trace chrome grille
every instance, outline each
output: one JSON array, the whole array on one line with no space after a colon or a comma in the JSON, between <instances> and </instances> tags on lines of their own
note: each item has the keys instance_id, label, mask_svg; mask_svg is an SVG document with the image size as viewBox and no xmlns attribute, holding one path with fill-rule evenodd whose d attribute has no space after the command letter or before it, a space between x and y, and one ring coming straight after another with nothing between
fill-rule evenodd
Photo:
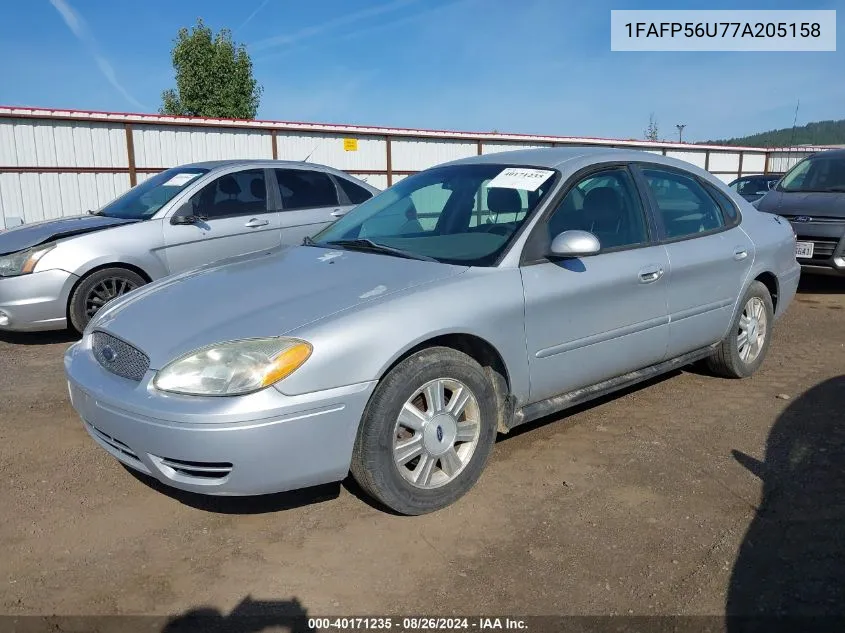
<instances>
[{"instance_id":1,"label":"chrome grille","mask_svg":"<svg viewBox=\"0 0 845 633\"><path fill-rule=\"evenodd\" d=\"M813 242L814 244L813 260L819 259L823 260L832 256L838 243L838 240L827 239L816 237L807 237L799 235L798 234L797 241L804 241Z\"/></svg>"},{"instance_id":2,"label":"chrome grille","mask_svg":"<svg viewBox=\"0 0 845 633\"><path fill-rule=\"evenodd\" d=\"M99 363L110 372L125 378L139 382L149 368L150 360L144 353L122 340L103 332L95 331L92 335L92 350Z\"/></svg>"}]
</instances>

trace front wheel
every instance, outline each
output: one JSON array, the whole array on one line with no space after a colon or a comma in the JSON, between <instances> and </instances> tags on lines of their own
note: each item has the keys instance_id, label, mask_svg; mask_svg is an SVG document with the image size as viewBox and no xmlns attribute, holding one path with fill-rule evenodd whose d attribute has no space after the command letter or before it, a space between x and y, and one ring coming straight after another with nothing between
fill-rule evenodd
<instances>
[{"instance_id":1,"label":"front wheel","mask_svg":"<svg viewBox=\"0 0 845 633\"><path fill-rule=\"evenodd\" d=\"M71 325L77 332L81 333L96 313L109 302L145 284L146 280L135 272L122 268L106 268L91 273L78 284L71 297L68 310Z\"/></svg>"},{"instance_id":2,"label":"front wheel","mask_svg":"<svg viewBox=\"0 0 845 633\"><path fill-rule=\"evenodd\" d=\"M774 312L771 296L765 285L758 281L753 281L741 301L740 309L727 336L708 360L709 369L718 375L731 378L743 378L751 376L761 365L767 353L771 340Z\"/></svg>"},{"instance_id":3,"label":"front wheel","mask_svg":"<svg viewBox=\"0 0 845 633\"><path fill-rule=\"evenodd\" d=\"M486 464L496 437L497 403L494 390L481 366L469 356L451 348L433 347L421 351L400 362L378 385L365 410L355 443L351 468L353 476L365 491L388 507L402 514L419 515L440 509L456 501L474 485Z\"/></svg>"}]
</instances>

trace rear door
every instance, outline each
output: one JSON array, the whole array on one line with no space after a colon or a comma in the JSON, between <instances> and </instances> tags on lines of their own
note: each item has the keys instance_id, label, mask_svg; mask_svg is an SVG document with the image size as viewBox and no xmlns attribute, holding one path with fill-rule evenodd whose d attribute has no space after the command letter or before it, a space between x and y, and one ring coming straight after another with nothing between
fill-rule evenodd
<instances>
[{"instance_id":1,"label":"rear door","mask_svg":"<svg viewBox=\"0 0 845 633\"><path fill-rule=\"evenodd\" d=\"M732 202L714 186L686 172L659 165L643 165L638 168L639 181L648 194L658 227L659 236L667 251L669 259L668 300L670 322L668 356L672 357L707 346L720 340L725 336L732 318L734 309L754 259L754 244L739 226L740 216Z\"/></svg>"},{"instance_id":2,"label":"rear door","mask_svg":"<svg viewBox=\"0 0 845 633\"><path fill-rule=\"evenodd\" d=\"M191 197L188 206L179 210L180 215L192 214L200 218L195 224L173 224L170 220L163 223L166 257L171 274L192 268L224 258L272 248L280 244L280 214L268 206L267 185L269 170L259 169L247 169L227 173L212 181Z\"/></svg>"},{"instance_id":3,"label":"rear door","mask_svg":"<svg viewBox=\"0 0 845 633\"><path fill-rule=\"evenodd\" d=\"M304 238L315 234L336 220L354 207L336 185L334 179L325 172L304 168L283 168L273 170L275 184L278 188L278 207L280 211L281 235L281 243L291 245L300 244Z\"/></svg>"},{"instance_id":4,"label":"rear door","mask_svg":"<svg viewBox=\"0 0 845 633\"><path fill-rule=\"evenodd\" d=\"M665 248L652 240L653 228L645 211L645 206L627 166L613 166L584 175L574 184L548 220L538 225L525 250L522 272L525 303L525 333L529 357L531 401L535 402L660 362L665 356L668 340L667 288L666 272L669 265ZM565 230L588 230L598 237L602 246L601 253L587 257L550 260L543 256L554 237Z\"/></svg>"}]
</instances>

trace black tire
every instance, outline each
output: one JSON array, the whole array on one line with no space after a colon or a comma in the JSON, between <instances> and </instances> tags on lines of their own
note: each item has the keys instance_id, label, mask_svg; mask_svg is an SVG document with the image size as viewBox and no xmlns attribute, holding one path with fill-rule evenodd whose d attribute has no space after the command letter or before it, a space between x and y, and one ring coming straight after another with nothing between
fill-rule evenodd
<instances>
[{"instance_id":1,"label":"black tire","mask_svg":"<svg viewBox=\"0 0 845 633\"><path fill-rule=\"evenodd\" d=\"M477 481L487 462L496 438L499 405L494 390L483 368L470 356L450 348L432 347L413 354L394 367L380 382L366 406L355 442L351 466L352 475L364 491L389 508L404 515L418 515L442 509L463 496ZM394 458L394 442L399 414L405 404L419 389L433 381L442 379L458 381L470 389L477 405L479 433L475 449L453 479L435 488L423 489L412 484L404 478ZM437 427L437 438L442 439L441 430ZM447 402L454 396L454 391Z\"/></svg>"},{"instance_id":2,"label":"black tire","mask_svg":"<svg viewBox=\"0 0 845 633\"><path fill-rule=\"evenodd\" d=\"M728 334L711 357L707 358L707 365L711 372L717 375L728 378L746 378L754 374L761 365L766 355L771 341L774 311L771 296L766 286L758 281L753 281L740 302L739 308ZM740 321L743 317L747 305L754 297L762 301L765 314L766 324L764 339L756 356L748 361L743 360L740 354L738 339L740 332Z\"/></svg>"},{"instance_id":3,"label":"black tire","mask_svg":"<svg viewBox=\"0 0 845 633\"><path fill-rule=\"evenodd\" d=\"M147 283L145 279L133 271L123 268L112 267L98 270L83 278L76 287L69 301L68 312L70 324L77 332L81 333L96 312L109 301ZM108 287L113 289L113 296L109 296Z\"/></svg>"}]
</instances>

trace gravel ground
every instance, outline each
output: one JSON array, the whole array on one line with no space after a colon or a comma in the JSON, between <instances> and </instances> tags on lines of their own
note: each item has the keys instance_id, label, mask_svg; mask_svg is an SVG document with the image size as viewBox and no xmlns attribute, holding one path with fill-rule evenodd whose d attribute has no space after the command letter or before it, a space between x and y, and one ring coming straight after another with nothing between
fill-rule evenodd
<instances>
[{"instance_id":1,"label":"gravel ground","mask_svg":"<svg viewBox=\"0 0 845 633\"><path fill-rule=\"evenodd\" d=\"M0 612L11 614L179 614L204 606L227 614L246 600L310 614L711 614L795 611L845 612L845 279L807 277L787 316L776 325L774 341L761 373L746 381L725 381L693 370L679 372L501 438L480 484L463 500L439 513L415 518L394 517L369 505L351 483L254 499L205 498L169 491L125 470L89 439L68 403L60 356L73 339L68 333L0 337Z\"/></svg>"}]
</instances>

